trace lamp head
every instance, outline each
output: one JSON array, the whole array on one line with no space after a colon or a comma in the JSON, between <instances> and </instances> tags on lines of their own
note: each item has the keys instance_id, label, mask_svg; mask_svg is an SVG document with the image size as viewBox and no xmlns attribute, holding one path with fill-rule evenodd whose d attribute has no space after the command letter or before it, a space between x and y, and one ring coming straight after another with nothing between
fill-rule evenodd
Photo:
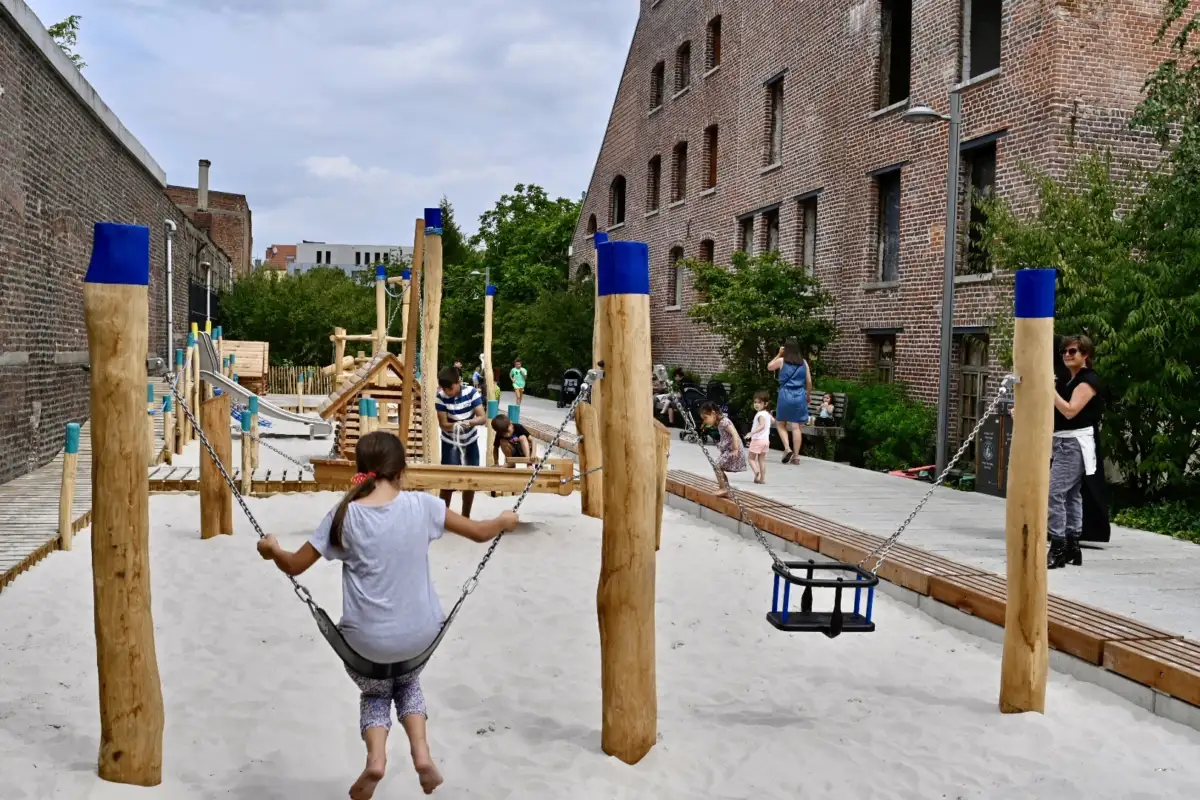
<instances>
[{"instance_id":1,"label":"lamp head","mask_svg":"<svg viewBox=\"0 0 1200 800\"><path fill-rule=\"evenodd\" d=\"M927 106L921 105L908 107L901 115L901 119L907 122L917 124L926 124L941 121L949 121L949 117L938 112Z\"/></svg>"}]
</instances>

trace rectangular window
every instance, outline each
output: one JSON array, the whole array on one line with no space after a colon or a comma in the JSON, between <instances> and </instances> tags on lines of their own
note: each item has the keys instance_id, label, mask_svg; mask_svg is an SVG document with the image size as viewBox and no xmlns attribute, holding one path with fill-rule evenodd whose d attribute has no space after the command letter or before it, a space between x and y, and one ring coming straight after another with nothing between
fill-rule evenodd
<instances>
[{"instance_id":1,"label":"rectangular window","mask_svg":"<svg viewBox=\"0 0 1200 800\"><path fill-rule=\"evenodd\" d=\"M910 91L912 40L912 0L880 0L880 36L878 70L880 102L879 106L883 108L907 99Z\"/></svg>"},{"instance_id":2,"label":"rectangular window","mask_svg":"<svg viewBox=\"0 0 1200 800\"><path fill-rule=\"evenodd\" d=\"M992 197L995 190L996 170L996 142L991 142L963 152L963 157L968 189L963 215L967 224L967 249L966 258L959 261L959 273L982 274L990 271L990 257L983 245L983 230L987 222L987 214L980 204Z\"/></svg>"},{"instance_id":3,"label":"rectangular window","mask_svg":"<svg viewBox=\"0 0 1200 800\"><path fill-rule=\"evenodd\" d=\"M706 189L714 188L717 184L718 172L718 161L719 135L718 126L713 125L705 130L705 154L706 166L705 185Z\"/></svg>"},{"instance_id":4,"label":"rectangular window","mask_svg":"<svg viewBox=\"0 0 1200 800\"><path fill-rule=\"evenodd\" d=\"M325 251L325 260L327 265L331 265L333 262L331 258L331 251Z\"/></svg>"},{"instance_id":5,"label":"rectangular window","mask_svg":"<svg viewBox=\"0 0 1200 800\"><path fill-rule=\"evenodd\" d=\"M764 212L763 216L765 231L765 245L764 252L778 252L780 243L780 217L778 209Z\"/></svg>"},{"instance_id":6,"label":"rectangular window","mask_svg":"<svg viewBox=\"0 0 1200 800\"><path fill-rule=\"evenodd\" d=\"M815 264L817 237L817 197L812 197L799 202L798 215L800 224L799 249L802 264L810 275L814 272Z\"/></svg>"},{"instance_id":7,"label":"rectangular window","mask_svg":"<svg viewBox=\"0 0 1200 800\"><path fill-rule=\"evenodd\" d=\"M650 110L661 107L663 99L665 76L665 63L660 61L654 67L651 74L650 101Z\"/></svg>"},{"instance_id":8,"label":"rectangular window","mask_svg":"<svg viewBox=\"0 0 1200 800\"><path fill-rule=\"evenodd\" d=\"M784 85L782 76L767 85L766 89L767 95L766 140L764 167L780 163L782 158L784 114Z\"/></svg>"},{"instance_id":9,"label":"rectangular window","mask_svg":"<svg viewBox=\"0 0 1200 800\"><path fill-rule=\"evenodd\" d=\"M383 263L385 264L389 264L390 262L390 254L389 252L385 252L381 255L383 255Z\"/></svg>"},{"instance_id":10,"label":"rectangular window","mask_svg":"<svg viewBox=\"0 0 1200 800\"><path fill-rule=\"evenodd\" d=\"M739 249L749 254L753 254L754 234L754 220L753 216L748 216L740 220L739 237Z\"/></svg>"},{"instance_id":11,"label":"rectangular window","mask_svg":"<svg viewBox=\"0 0 1200 800\"><path fill-rule=\"evenodd\" d=\"M962 358L959 375L958 441L962 443L974 428L983 410L983 403L986 397L988 370L988 341L980 336L961 337L960 344ZM975 464L974 443L971 444L960 463Z\"/></svg>"},{"instance_id":12,"label":"rectangular window","mask_svg":"<svg viewBox=\"0 0 1200 800\"><path fill-rule=\"evenodd\" d=\"M713 240L707 239L701 242L699 250L698 261L709 263L714 263L715 253L715 244Z\"/></svg>"},{"instance_id":13,"label":"rectangular window","mask_svg":"<svg viewBox=\"0 0 1200 800\"><path fill-rule=\"evenodd\" d=\"M316 261L317 265L322 264L322 259L323 255L322 251L317 250L316 253Z\"/></svg>"},{"instance_id":14,"label":"rectangular window","mask_svg":"<svg viewBox=\"0 0 1200 800\"><path fill-rule=\"evenodd\" d=\"M355 256L355 266L362 266L362 251L356 251Z\"/></svg>"},{"instance_id":15,"label":"rectangular window","mask_svg":"<svg viewBox=\"0 0 1200 800\"><path fill-rule=\"evenodd\" d=\"M722 54L722 20L721 16L716 16L709 23L707 28L706 69L711 70L720 65Z\"/></svg>"},{"instance_id":16,"label":"rectangular window","mask_svg":"<svg viewBox=\"0 0 1200 800\"><path fill-rule=\"evenodd\" d=\"M687 142L681 142L676 145L674 152L673 186L672 191L672 202L685 199L687 194L688 148Z\"/></svg>"},{"instance_id":17,"label":"rectangular window","mask_svg":"<svg viewBox=\"0 0 1200 800\"><path fill-rule=\"evenodd\" d=\"M676 308L682 308L683 292L683 280L681 262L683 255L682 248L676 247L671 250L669 255L668 294L670 306Z\"/></svg>"},{"instance_id":18,"label":"rectangular window","mask_svg":"<svg viewBox=\"0 0 1200 800\"><path fill-rule=\"evenodd\" d=\"M685 42L677 48L676 59L675 86L675 92L678 93L689 87L691 82L691 55L690 42Z\"/></svg>"},{"instance_id":19,"label":"rectangular window","mask_svg":"<svg viewBox=\"0 0 1200 800\"><path fill-rule=\"evenodd\" d=\"M896 338L893 334L872 337L872 345L875 379L881 383L890 383L894 382L895 350Z\"/></svg>"},{"instance_id":20,"label":"rectangular window","mask_svg":"<svg viewBox=\"0 0 1200 800\"><path fill-rule=\"evenodd\" d=\"M378 252L376 252L373 264L377 264L381 263L381 254Z\"/></svg>"},{"instance_id":21,"label":"rectangular window","mask_svg":"<svg viewBox=\"0 0 1200 800\"><path fill-rule=\"evenodd\" d=\"M999 68L1001 56L1002 0L964 0L963 9L963 73L970 79Z\"/></svg>"},{"instance_id":22,"label":"rectangular window","mask_svg":"<svg viewBox=\"0 0 1200 800\"><path fill-rule=\"evenodd\" d=\"M658 210L660 205L661 181L661 156L656 155L649 161L648 168L647 193L647 205L649 211Z\"/></svg>"},{"instance_id":23,"label":"rectangular window","mask_svg":"<svg viewBox=\"0 0 1200 800\"><path fill-rule=\"evenodd\" d=\"M886 283L899 280L901 173L899 169L880 175L876 178L877 190L877 237L878 279Z\"/></svg>"}]
</instances>

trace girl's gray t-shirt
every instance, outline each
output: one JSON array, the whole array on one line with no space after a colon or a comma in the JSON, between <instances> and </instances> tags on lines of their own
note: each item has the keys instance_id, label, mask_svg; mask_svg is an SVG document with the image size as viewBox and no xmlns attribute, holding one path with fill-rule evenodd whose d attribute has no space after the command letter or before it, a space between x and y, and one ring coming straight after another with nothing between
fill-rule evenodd
<instances>
[{"instance_id":1,"label":"girl's gray t-shirt","mask_svg":"<svg viewBox=\"0 0 1200 800\"><path fill-rule=\"evenodd\" d=\"M342 561L343 612L339 627L349 644L360 654L376 663L391 663L417 656L434 640L444 620L444 613L432 581L428 555L429 544L444 533L446 506L440 499L423 492L401 492L389 505L371 506L350 502L343 528L343 548L334 548L329 538L336 507L326 516L309 541L325 559Z\"/></svg>"}]
</instances>

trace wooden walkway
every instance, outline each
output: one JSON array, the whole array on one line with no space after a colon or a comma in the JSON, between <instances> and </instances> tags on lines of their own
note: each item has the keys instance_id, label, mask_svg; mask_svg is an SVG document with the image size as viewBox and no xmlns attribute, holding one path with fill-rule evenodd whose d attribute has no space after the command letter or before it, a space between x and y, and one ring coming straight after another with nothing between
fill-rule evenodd
<instances>
[{"instance_id":1,"label":"wooden walkway","mask_svg":"<svg viewBox=\"0 0 1200 800\"><path fill-rule=\"evenodd\" d=\"M58 504L60 495L64 454L60 452L51 462L0 487L0 592L22 573L59 548L58 523ZM91 430L89 421L81 425L81 430L76 489L72 507L73 529L76 533L90 524L92 485ZM163 440L163 419L160 413L155 416L156 441L161 445ZM156 385L156 395L160 400L167 389L165 382L158 381ZM65 428L61 433L65 441Z\"/></svg>"}]
</instances>

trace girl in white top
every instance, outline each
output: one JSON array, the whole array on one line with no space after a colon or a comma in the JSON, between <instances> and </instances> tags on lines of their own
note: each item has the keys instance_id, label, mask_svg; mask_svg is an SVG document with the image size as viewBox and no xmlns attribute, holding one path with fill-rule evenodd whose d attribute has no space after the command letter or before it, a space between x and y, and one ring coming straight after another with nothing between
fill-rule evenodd
<instances>
[{"instance_id":1,"label":"girl in white top","mask_svg":"<svg viewBox=\"0 0 1200 800\"><path fill-rule=\"evenodd\" d=\"M759 484L765 484L766 468L766 454L769 450L770 438L770 430L773 420L771 413L767 410L769 406L769 394L763 390L755 394L753 404L756 412L752 429L746 436L749 443L749 464L755 476L754 483Z\"/></svg>"}]
</instances>

